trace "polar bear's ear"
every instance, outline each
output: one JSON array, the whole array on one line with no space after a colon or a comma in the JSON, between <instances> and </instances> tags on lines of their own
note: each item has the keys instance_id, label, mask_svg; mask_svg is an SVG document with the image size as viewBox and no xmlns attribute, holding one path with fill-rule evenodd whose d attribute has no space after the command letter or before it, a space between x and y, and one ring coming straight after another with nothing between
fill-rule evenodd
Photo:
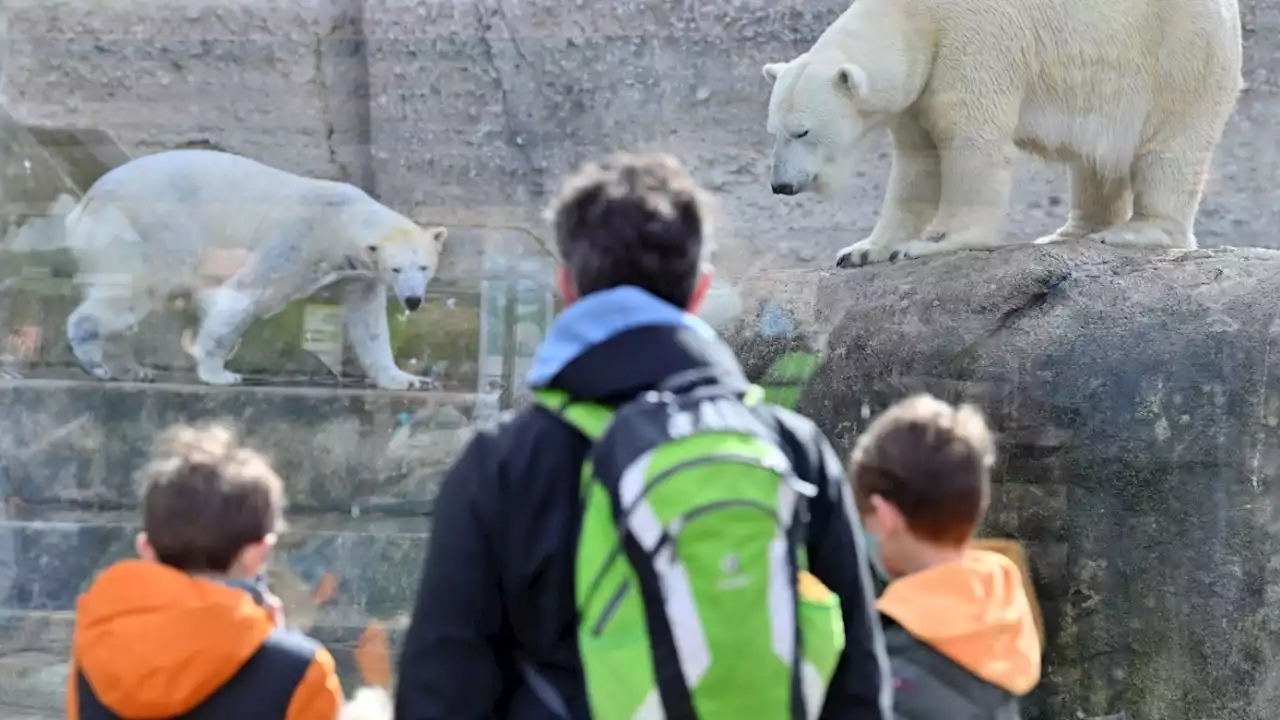
<instances>
[{"instance_id":1,"label":"polar bear's ear","mask_svg":"<svg viewBox=\"0 0 1280 720\"><path fill-rule=\"evenodd\" d=\"M836 82L850 92L855 97L861 97L866 95L869 89L869 79L866 73L859 65L849 63L838 67L836 73Z\"/></svg>"},{"instance_id":2,"label":"polar bear's ear","mask_svg":"<svg viewBox=\"0 0 1280 720\"><path fill-rule=\"evenodd\" d=\"M778 77L786 67L787 63L777 62L772 62L764 65L762 69L762 73L765 78L771 81L776 81Z\"/></svg>"},{"instance_id":3,"label":"polar bear's ear","mask_svg":"<svg viewBox=\"0 0 1280 720\"><path fill-rule=\"evenodd\" d=\"M443 245L448 235L448 229L442 226L438 226L430 229L427 231L428 235L438 247Z\"/></svg>"}]
</instances>

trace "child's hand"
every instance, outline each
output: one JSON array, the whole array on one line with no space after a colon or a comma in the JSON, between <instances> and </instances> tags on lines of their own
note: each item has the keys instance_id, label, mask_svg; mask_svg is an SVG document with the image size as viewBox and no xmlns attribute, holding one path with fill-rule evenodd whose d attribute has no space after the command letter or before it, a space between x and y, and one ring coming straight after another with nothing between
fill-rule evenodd
<instances>
[{"instance_id":1,"label":"child's hand","mask_svg":"<svg viewBox=\"0 0 1280 720\"><path fill-rule=\"evenodd\" d=\"M263 590L264 606L276 627L283 629L286 627L286 621L283 603L279 597L268 591Z\"/></svg>"},{"instance_id":2,"label":"child's hand","mask_svg":"<svg viewBox=\"0 0 1280 720\"><path fill-rule=\"evenodd\" d=\"M345 703L340 712L339 720L392 720L394 712L393 702L390 694L387 689L380 687L359 687L353 697Z\"/></svg>"}]
</instances>

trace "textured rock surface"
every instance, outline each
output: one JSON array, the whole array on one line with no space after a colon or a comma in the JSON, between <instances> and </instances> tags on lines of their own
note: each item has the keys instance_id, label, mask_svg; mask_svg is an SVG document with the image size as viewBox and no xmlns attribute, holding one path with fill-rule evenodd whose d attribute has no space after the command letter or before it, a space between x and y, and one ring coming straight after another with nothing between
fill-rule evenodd
<instances>
[{"instance_id":1,"label":"textured rock surface","mask_svg":"<svg viewBox=\"0 0 1280 720\"><path fill-rule=\"evenodd\" d=\"M871 231L889 166L886 139L869 156L861 181L843 201L774 198L766 187L769 140L763 129L768 90L759 66L803 51L847 4L847 0L722 0L674 5L656 0L572 4L551 0L348 0L112 3L108 5L24 0L6 5L9 37L2 85L5 102L22 122L46 125L101 127L142 152L200 139L294 170L366 182L396 208L457 227L523 227L544 232L534 216L560 172L589 155L620 148L651 147L676 151L723 200L732 235L719 262L735 279L764 268L826 267L837 249ZM1280 219L1273 178L1280 162L1280 0L1243 0L1247 90L1218 155L1197 231L1203 244L1270 242L1264 232ZM1023 157L1007 226L1009 240L1030 239L1055 228L1066 213L1065 172Z\"/></svg>"},{"instance_id":2,"label":"textured rock surface","mask_svg":"<svg viewBox=\"0 0 1280 720\"><path fill-rule=\"evenodd\" d=\"M1280 583L1272 558L1280 551L1280 530L1275 509L1280 461L1280 378L1276 361L1280 327L1273 299L1280 293L1280 251L1225 248L1167 255L1128 254L1084 244L966 253L920 262L828 274L820 280L826 304L846 309L827 340L827 358L798 403L847 449L870 416L913 389L981 403L1003 435L1002 462L987 531L1029 541L1050 636L1046 680L1038 692L1034 717L1094 717L1127 711L1128 717L1178 720L1274 717L1280 704L1280 622L1274 606Z\"/></svg>"}]
</instances>

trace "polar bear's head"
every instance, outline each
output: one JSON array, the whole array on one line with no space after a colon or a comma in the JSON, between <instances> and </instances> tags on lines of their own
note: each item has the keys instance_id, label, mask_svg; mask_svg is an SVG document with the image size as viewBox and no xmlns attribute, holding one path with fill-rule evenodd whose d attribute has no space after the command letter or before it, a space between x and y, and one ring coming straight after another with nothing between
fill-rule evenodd
<instances>
[{"instance_id":1,"label":"polar bear's head","mask_svg":"<svg viewBox=\"0 0 1280 720\"><path fill-rule=\"evenodd\" d=\"M835 55L813 55L806 53L789 62L764 64L763 75L773 82L767 117L767 130L775 137L772 155L771 187L774 194L793 195L814 191L824 195L833 193L848 183L859 160L865 155L870 134L885 124L887 117L868 110L859 100L866 96L869 78L861 67Z\"/></svg>"},{"instance_id":2,"label":"polar bear's head","mask_svg":"<svg viewBox=\"0 0 1280 720\"><path fill-rule=\"evenodd\" d=\"M407 310L414 311L424 302L426 290L438 267L440 256L448 230L442 226L426 229L407 223L396 226L367 247L368 251L380 277Z\"/></svg>"}]
</instances>

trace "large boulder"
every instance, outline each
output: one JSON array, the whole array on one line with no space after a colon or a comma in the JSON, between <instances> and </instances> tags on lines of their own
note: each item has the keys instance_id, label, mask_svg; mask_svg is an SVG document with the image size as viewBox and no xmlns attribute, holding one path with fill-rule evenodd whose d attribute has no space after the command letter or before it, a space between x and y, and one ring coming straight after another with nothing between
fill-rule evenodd
<instances>
[{"instance_id":1,"label":"large boulder","mask_svg":"<svg viewBox=\"0 0 1280 720\"><path fill-rule=\"evenodd\" d=\"M1015 246L841 272L822 272L776 282L767 304L783 306L805 321L825 359L800 396L798 409L814 418L846 450L871 416L911 391L926 390L949 400L979 402L1003 436L998 481L984 533L1024 539L1031 551L1049 634L1045 679L1029 706L1028 718L1121 717L1168 720L1275 717L1280 707L1280 614L1275 603L1280 584L1275 561L1280 545L1274 501L1280 457L1280 251L1226 248L1185 252L1127 252L1085 243L1046 246ZM766 337L738 343L748 360L787 349Z\"/></svg>"}]
</instances>

